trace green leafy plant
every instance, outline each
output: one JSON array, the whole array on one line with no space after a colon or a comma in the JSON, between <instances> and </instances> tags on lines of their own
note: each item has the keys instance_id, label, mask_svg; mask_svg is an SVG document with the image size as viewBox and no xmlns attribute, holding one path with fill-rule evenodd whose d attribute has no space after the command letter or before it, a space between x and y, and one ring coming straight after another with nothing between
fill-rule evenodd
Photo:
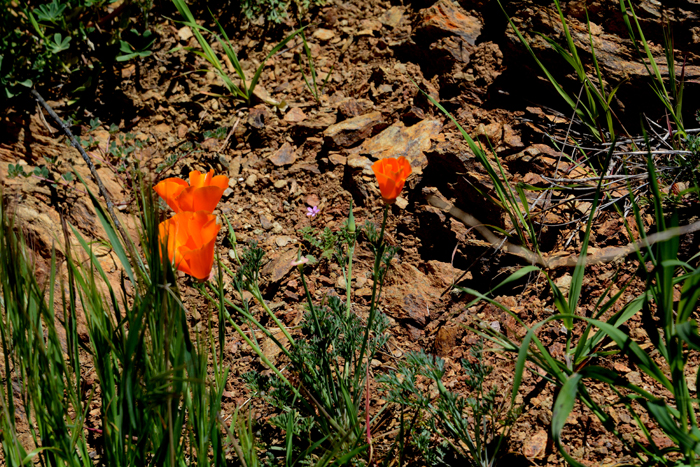
<instances>
[{"instance_id":1,"label":"green leafy plant","mask_svg":"<svg viewBox=\"0 0 700 467\"><path fill-rule=\"evenodd\" d=\"M188 26L199 43L201 50L195 50L189 47L185 49L206 59L212 67L230 93L250 104L252 96L266 62L271 57L278 52L302 30L295 31L274 47L261 62L249 83L235 51L226 33L220 23L215 19L216 24L223 40L217 35L199 25L184 0L172 0L184 20L184 24ZM239 85L234 83L208 41L203 36L202 31L215 36L235 71L240 81Z\"/></svg>"},{"instance_id":2,"label":"green leafy plant","mask_svg":"<svg viewBox=\"0 0 700 467\"><path fill-rule=\"evenodd\" d=\"M142 257L130 257L107 212L84 185L123 272L116 289L104 271L90 244L76 228L63 221L68 280L59 280L55 252L52 257L49 277L43 286L38 283L24 243L7 211L5 203L0 203L0 327L3 362L3 384L0 390L0 435L6 465L17 466L36 461L49 465L226 465L225 447L219 415L223 387L227 373L218 359L212 367L209 361L213 337L194 339L189 328L172 269L160 250L156 216L148 189L142 192ZM87 437L87 426L100 437L99 450L96 458ZM20 438L17 422L23 416L34 446ZM87 382L82 371L88 366L94 369L99 387ZM85 315L85 339L78 334L77 317L79 312ZM98 410L97 427L91 427L88 412ZM74 235L79 251L71 251L69 237ZM65 330L65 340L59 339L59 325Z\"/></svg>"},{"instance_id":3,"label":"green leafy plant","mask_svg":"<svg viewBox=\"0 0 700 467\"><path fill-rule=\"evenodd\" d=\"M151 48L156 39L155 35L150 30L146 30L141 34L135 29L131 29L129 32L132 37L129 42L125 40L120 40L120 49L121 55L116 57L116 61L127 61L136 58L144 58L152 54Z\"/></svg>"},{"instance_id":4,"label":"green leafy plant","mask_svg":"<svg viewBox=\"0 0 700 467\"><path fill-rule=\"evenodd\" d=\"M304 71L304 66L302 62L301 54L299 57L299 65L303 80L307 88L311 93L317 104L320 104L320 98L324 91L335 65L331 69L326 76L320 86L316 83L318 78L312 54L307 41L303 29L299 34L302 39L304 51L307 59L310 81L307 77Z\"/></svg>"},{"instance_id":5,"label":"green leafy plant","mask_svg":"<svg viewBox=\"0 0 700 467\"><path fill-rule=\"evenodd\" d=\"M671 235L655 244L636 251L640 266L636 274L646 282L645 291L622 306L606 319L602 320L624 296L631 279L616 294L611 292L612 284L597 301L592 316L583 316L578 311L584 272L587 246L592 222L589 218L579 261L573 273L568 298L548 279L554 302L560 313L530 327L525 325L516 314L476 291L468 291L506 311L528 331L520 343L486 326L477 331L505 351L517 354L516 372L511 400L515 400L528 361L544 371L545 379L556 386L558 395L553 406L552 436L562 455L572 465L582 465L565 450L561 442L561 432L578 399L645 465L676 465L676 456L680 455L685 465L695 465L700 451L700 433L695 414L694 402L690 398L684 372L692 351L700 350L700 338L693 315L700 293L700 270L678 259L678 237ZM614 391L618 398L613 404L628 411L645 437L645 444L635 439L633 446L622 436L608 412L589 392L588 381L602 383ZM671 395L667 398L658 398L648 390L631 383L617 372L592 363L612 353L624 354L646 375ZM538 329L551 322L561 322L566 332L564 359L554 357L536 335ZM622 330L621 326L638 313L641 317L654 349L658 350L664 365L660 366L651 355ZM668 223L663 211L661 196L651 156L648 161L652 197L658 231L664 232L673 227L678 220L674 215ZM650 434L655 426L673 441L674 447L660 448ZM638 204L631 199L639 231L644 242L646 236ZM531 267L524 268L508 280L514 280L531 271ZM673 297L675 288L681 290L681 299L675 305ZM654 423L643 423L642 412L646 413ZM616 345L614 350L602 344L610 341ZM576 326L576 322L584 322L584 328ZM593 211L598 203L596 195Z\"/></svg>"},{"instance_id":6,"label":"green leafy plant","mask_svg":"<svg viewBox=\"0 0 700 467\"><path fill-rule=\"evenodd\" d=\"M366 322L354 311L351 298L352 262L356 240L362 229L357 229L351 208L348 220L338 232L325 231L321 234L307 230L305 236L314 247L324 247L333 253L327 257L338 259L346 275L346 301L336 296L326 296L320 304L314 303L307 286L304 268L316 261L311 255L299 256L296 262L305 292L307 312L302 322L300 335L293 336L266 303L260 290L260 269L265 255L254 243L239 251L234 233L229 224L229 237L237 267L235 272L223 266L224 271L231 277L241 304L237 305L226 297L220 298L202 288L202 292L214 303L225 303L220 309L221 314L272 372L272 376L264 378L251 374L246 378L254 393L265 394L265 400L281 411L271 422L286 433L286 447L283 451L286 465L313 460L313 465L341 465L369 450L371 459L371 444L372 421L368 412L369 405L368 380L372 358L387 340L388 319L376 308L389 265L397 249L386 244L383 238L388 212L385 208L381 229L372 226L363 230L374 256L372 297ZM257 337L258 332L278 347L284 359L289 362L291 371L286 373L266 356ZM263 309L263 316L273 324L273 331L253 313L244 291ZM243 325L256 332L244 332Z\"/></svg>"},{"instance_id":7,"label":"green leafy plant","mask_svg":"<svg viewBox=\"0 0 700 467\"><path fill-rule=\"evenodd\" d=\"M300 19L307 12L311 5L324 5L327 0L241 0L240 8L249 21L255 21L262 17L274 23L282 23L289 15L290 9L295 10L296 16Z\"/></svg>"},{"instance_id":8,"label":"green leafy plant","mask_svg":"<svg viewBox=\"0 0 700 467\"><path fill-rule=\"evenodd\" d=\"M151 4L147 1L129 1L113 7L121 13L110 19L108 10L113 4L104 0L53 0L49 2L16 2L12 0L0 0L0 93L1 99L9 99L33 86L52 86L59 82L70 91L73 103L85 91L91 89L98 80L97 75L119 55L124 57L126 44L134 44L136 49L129 48L128 54L147 55L145 44L135 38L122 39L122 34L140 24L145 29L144 36L151 34L147 27L147 16ZM114 46L119 44L123 40L121 52ZM110 21L100 22L107 17ZM101 27L94 27L99 22Z\"/></svg>"},{"instance_id":9,"label":"green leafy plant","mask_svg":"<svg viewBox=\"0 0 700 467\"><path fill-rule=\"evenodd\" d=\"M447 389L442 382L445 371L443 360L438 357L429 356L422 351L408 354L399 364L396 372L379 378L388 390L388 400L397 404L402 408L409 408L417 412L413 419L421 418L420 412L426 412L429 416L426 424L432 429L428 432L441 434L453 452L469 465L487 467L495 465L501 445L508 438L509 432L518 414L518 409L514 407L508 408L506 400L499 400L497 387L486 388L486 379L494 369L483 361L483 343L481 340L470 349L471 360L463 359L461 364L465 374L465 381L469 394L456 393ZM438 395L434 401L425 390L418 389L419 379L430 381L436 386ZM427 450L425 438L426 431L416 434L416 445L423 451ZM404 436L408 437L415 424L411 424Z\"/></svg>"}]
</instances>

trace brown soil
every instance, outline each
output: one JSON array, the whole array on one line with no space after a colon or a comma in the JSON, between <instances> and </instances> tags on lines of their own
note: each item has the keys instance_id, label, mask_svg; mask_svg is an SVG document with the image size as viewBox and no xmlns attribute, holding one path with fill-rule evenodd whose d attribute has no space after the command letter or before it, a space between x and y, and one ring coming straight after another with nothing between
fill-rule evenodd
<instances>
[{"instance_id":1,"label":"brown soil","mask_svg":"<svg viewBox=\"0 0 700 467\"><path fill-rule=\"evenodd\" d=\"M494 306L481 304L465 309L469 296L444 293L459 277L459 285L486 292L525 262L522 258L491 247L477 231L426 200L426 194L435 194L484 223L512 229L508 216L487 199L495 197L494 187L455 126L420 93L418 86L442 103L478 142L497 151L511 183L550 186L543 177L570 179L587 177L586 169L567 162L548 136L564 141L568 132L583 145L596 145L580 124L569 125L567 109L514 35L495 1L475 0L403 3L384 1L334 1L312 14L317 24L306 30L317 70L330 77L319 104L314 101L301 76L298 63L301 47L299 39L267 62L251 108L230 96L214 73L190 73L208 67L201 58L174 47L198 47L195 39L172 21L161 20L153 56L117 68L117 89L100 88L94 102L81 109L83 121L99 116L103 126L91 134L104 150L112 136L106 131L111 123L147 144L132 155L142 171L154 180L212 168L232 179L217 212L230 218L240 244L256 240L267 252L265 295L277 314L286 324L297 324L304 313L303 293L297 272L288 264L301 244L301 227L338 228L346 218L350 199L354 199L356 223L381 222L382 202L368 164L380 157L406 155L415 169L400 199L392 208L386 238L402 248L390 272L381 308L391 319L391 340L373 370L377 374L388 371L405 352L421 348L446 358L446 387L458 390L463 383L459 362L477 338L464 325L495 324L516 340L526 333L511 316ZM44 157L57 157L53 179L74 166L97 194L84 163L44 113L17 107L4 110L0 143L0 182L33 251L40 281L46 279L52 246L64 255L63 239L57 232L61 213L89 239L105 239L87 197L76 183L55 187L35 177L8 179L8 164L21 163L30 169L45 164ZM587 5L598 47L608 46L599 58L612 87L625 72L628 79L616 99L620 123L635 135L641 101L646 116L665 127L664 114L652 99L643 70L630 50L615 2L597 1ZM535 373L527 373L520 392L523 413L516 422L507 449L517 462L539 465L564 464L548 436L554 389ZM562 203L572 192L562 192L539 203L556 207L542 212L536 222L541 250L548 257L577 255L585 224L586 202ZM572 456L589 465L610 465L633 460L619 441L606 432L596 417L577 404L563 433ZM696 110L700 19L681 1L665 12L677 32L676 47L686 60L686 110ZM555 309L545 276L539 273L504 290L498 300L531 325L553 314ZM631 255L587 268L580 309L589 315L606 287L618 288L635 275L636 263ZM240 375L249 370L264 371L264 367L231 329L225 338L231 374L222 411L229 413L249 399ZM248 75L291 26L262 30L251 25L231 35ZM508 2L508 10L523 31L541 31L558 38L557 12L536 2ZM610 207L595 219L591 247L598 250L631 243L618 216ZM113 170L120 161L108 156L98 170L125 220L134 203L127 174ZM366 242L359 241L355 267L354 299L361 313L368 302L372 261ZM310 272L310 287L315 300L337 291L339 269L325 262ZM579 90L563 61L532 34L534 49L575 96ZM512 357L490 352L487 359L496 367L493 380L505 394L511 389L514 365ZM181 277L193 325L204 325L212 310L199 300L188 277ZM661 43L655 1L638 10L651 41ZM556 357L563 355L562 332L555 324L541 328L538 335ZM656 391L628 360L615 358L597 363L621 372ZM577 34L585 33L584 1L570 1L564 7ZM110 249L97 244L97 253L106 271L118 281L118 259ZM641 436L633 420L611 406L609 411L625 436ZM649 342L638 318L633 318L626 329L639 343ZM553 281L565 288L573 268L563 267L548 271ZM69 111L66 96L44 95L64 119ZM682 243L686 252L697 251L700 234L688 235ZM227 233L222 229L218 251L229 261ZM588 388L602 401L614 397L604 386ZM635 280L625 292L630 299L639 295L644 285ZM272 414L260 403L256 414L263 421ZM223 138L205 137L204 132L224 128ZM308 206L318 206L321 213L312 219L305 214ZM527 191L528 200L534 201L542 192ZM73 127L86 138L88 125ZM91 428L99 427L99 417L93 416ZM644 216L651 230L652 216Z\"/></svg>"}]
</instances>

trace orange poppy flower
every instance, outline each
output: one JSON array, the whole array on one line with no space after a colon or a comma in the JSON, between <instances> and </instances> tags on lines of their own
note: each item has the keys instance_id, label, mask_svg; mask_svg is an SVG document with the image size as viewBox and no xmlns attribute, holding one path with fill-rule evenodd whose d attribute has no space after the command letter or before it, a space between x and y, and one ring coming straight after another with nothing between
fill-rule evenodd
<instances>
[{"instance_id":1,"label":"orange poppy flower","mask_svg":"<svg viewBox=\"0 0 700 467\"><path fill-rule=\"evenodd\" d=\"M205 211L212 214L228 185L229 180L227 176L223 175L214 176L214 171L210 170L207 174L203 174L198 171L193 171L189 173L190 184L179 178L169 178L162 181L153 188L167 203L176 213L183 211Z\"/></svg>"},{"instance_id":2,"label":"orange poppy flower","mask_svg":"<svg viewBox=\"0 0 700 467\"><path fill-rule=\"evenodd\" d=\"M217 235L221 227L216 221L215 215L202 211L192 212L182 211L159 225L159 237L162 242L167 242L168 257L177 269L200 280L204 280L209 277L214 259L214 249Z\"/></svg>"},{"instance_id":3,"label":"orange poppy flower","mask_svg":"<svg viewBox=\"0 0 700 467\"><path fill-rule=\"evenodd\" d=\"M400 193L408 176L412 173L411 165L405 157L402 156L398 158L385 158L378 161L371 166L377 179L383 199L388 204L393 204Z\"/></svg>"}]
</instances>

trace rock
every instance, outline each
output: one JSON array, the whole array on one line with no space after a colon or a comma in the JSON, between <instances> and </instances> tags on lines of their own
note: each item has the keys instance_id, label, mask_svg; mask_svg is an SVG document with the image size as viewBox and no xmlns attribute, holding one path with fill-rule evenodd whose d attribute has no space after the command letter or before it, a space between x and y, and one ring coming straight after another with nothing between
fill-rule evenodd
<instances>
[{"instance_id":1,"label":"rock","mask_svg":"<svg viewBox=\"0 0 700 467\"><path fill-rule=\"evenodd\" d=\"M522 148L524 146L521 139L519 134L514 130L510 124L503 124L503 143L507 146L514 149Z\"/></svg>"},{"instance_id":2,"label":"rock","mask_svg":"<svg viewBox=\"0 0 700 467\"><path fill-rule=\"evenodd\" d=\"M287 180L276 180L273 185L276 189L280 189L284 188L287 184L288 183Z\"/></svg>"},{"instance_id":3,"label":"rock","mask_svg":"<svg viewBox=\"0 0 700 467\"><path fill-rule=\"evenodd\" d=\"M385 285L383 293L384 308L386 313L406 327L413 338L418 338L423 335L423 330L428 324L430 320L430 310L439 301L442 290L434 287L427 276L412 265L404 262L393 267L392 275L393 281L390 285Z\"/></svg>"},{"instance_id":4,"label":"rock","mask_svg":"<svg viewBox=\"0 0 700 467\"><path fill-rule=\"evenodd\" d=\"M252 174L248 176L245 182L247 186L252 188L254 186L258 179L258 177L256 174Z\"/></svg>"},{"instance_id":5,"label":"rock","mask_svg":"<svg viewBox=\"0 0 700 467\"><path fill-rule=\"evenodd\" d=\"M285 142L269 159L274 165L279 166L292 165L296 160L296 155L293 146L289 142Z\"/></svg>"},{"instance_id":6,"label":"rock","mask_svg":"<svg viewBox=\"0 0 700 467\"><path fill-rule=\"evenodd\" d=\"M187 126L183 124L180 124L178 127L178 138L180 139L184 139L187 134L187 133L189 130Z\"/></svg>"},{"instance_id":7,"label":"rock","mask_svg":"<svg viewBox=\"0 0 700 467\"><path fill-rule=\"evenodd\" d=\"M280 236L275 239L275 242L278 247L283 247L289 244L294 242L294 238L287 236Z\"/></svg>"},{"instance_id":8,"label":"rock","mask_svg":"<svg viewBox=\"0 0 700 467\"><path fill-rule=\"evenodd\" d=\"M171 127L166 123L162 123L157 125L153 128L154 133L162 134L166 134L170 133Z\"/></svg>"},{"instance_id":9,"label":"rock","mask_svg":"<svg viewBox=\"0 0 700 467\"><path fill-rule=\"evenodd\" d=\"M263 354L270 362L274 363L282 350L275 342L271 337L267 337L262 341L261 349ZM287 339L284 333L280 330L273 334L273 336L280 344L286 348L288 348L289 344Z\"/></svg>"},{"instance_id":10,"label":"rock","mask_svg":"<svg viewBox=\"0 0 700 467\"><path fill-rule=\"evenodd\" d=\"M369 113L369 112L374 106L372 102L366 99L357 99L349 97L343 99L337 103L337 107L338 111L343 117L347 119Z\"/></svg>"},{"instance_id":11,"label":"rock","mask_svg":"<svg viewBox=\"0 0 700 467\"><path fill-rule=\"evenodd\" d=\"M269 113L266 106L261 104L252 108L249 114L248 121L251 126L258 129L261 129L265 127L265 123L269 118Z\"/></svg>"},{"instance_id":12,"label":"rock","mask_svg":"<svg viewBox=\"0 0 700 467\"><path fill-rule=\"evenodd\" d=\"M628 381L633 384L639 386L641 386L643 382L642 379L641 374L637 371L632 371L634 372L630 372L625 375Z\"/></svg>"},{"instance_id":13,"label":"rock","mask_svg":"<svg viewBox=\"0 0 700 467\"><path fill-rule=\"evenodd\" d=\"M284 116L283 120L290 123L297 123L302 121L308 118L301 108L297 107L292 107Z\"/></svg>"},{"instance_id":14,"label":"rock","mask_svg":"<svg viewBox=\"0 0 700 467\"><path fill-rule=\"evenodd\" d=\"M328 157L331 163L335 165L345 165L347 161L346 157L340 154L336 153L331 153Z\"/></svg>"},{"instance_id":15,"label":"rock","mask_svg":"<svg viewBox=\"0 0 700 467\"><path fill-rule=\"evenodd\" d=\"M336 124L329 126L324 132L324 136L326 143L334 147L349 147L358 142L371 136L379 129L386 126L385 121L381 112L371 112L371 113L348 119Z\"/></svg>"},{"instance_id":16,"label":"rock","mask_svg":"<svg viewBox=\"0 0 700 467\"><path fill-rule=\"evenodd\" d=\"M530 460L543 457L544 453L545 453L548 439L548 435L547 431L541 429L532 436L524 441L523 444L522 452L525 457Z\"/></svg>"},{"instance_id":17,"label":"rock","mask_svg":"<svg viewBox=\"0 0 700 467\"><path fill-rule=\"evenodd\" d=\"M321 112L298 123L293 127L294 133L294 137L300 139L304 139L310 136L315 136L316 134L325 130L330 126L336 123L337 119L336 112L330 108L324 108Z\"/></svg>"},{"instance_id":18,"label":"rock","mask_svg":"<svg viewBox=\"0 0 700 467\"><path fill-rule=\"evenodd\" d=\"M423 110L419 107L416 106L412 106L403 114L402 119L405 123L410 124L414 124L420 121L425 119L425 114Z\"/></svg>"},{"instance_id":19,"label":"rock","mask_svg":"<svg viewBox=\"0 0 700 467\"><path fill-rule=\"evenodd\" d=\"M463 271L454 267L449 263L442 262L435 260L429 260L421 266L421 270L425 273L435 287L443 290L451 286L463 273ZM468 279L472 278L470 272L463 278Z\"/></svg>"},{"instance_id":20,"label":"rock","mask_svg":"<svg viewBox=\"0 0 700 467\"><path fill-rule=\"evenodd\" d=\"M554 281L555 285L558 287L564 296L567 296L569 291L571 287L572 277L570 274L566 273L565 275L558 278Z\"/></svg>"},{"instance_id":21,"label":"rock","mask_svg":"<svg viewBox=\"0 0 700 467\"><path fill-rule=\"evenodd\" d=\"M440 0L434 5L419 12L420 18L414 35L418 38L433 38L430 49L434 51L444 51L460 62L468 63L470 54L474 47L483 27L482 19L471 15L449 0Z\"/></svg>"},{"instance_id":22,"label":"rock","mask_svg":"<svg viewBox=\"0 0 700 467\"><path fill-rule=\"evenodd\" d=\"M622 15L615 3L598 2L595 9L579 7L567 13L567 22L574 45L580 57L590 57L592 40L601 74L611 88L624 81L615 96L614 109L617 117L636 122L639 114L647 109L650 101L659 101L648 83L651 78L646 64L641 61L628 36ZM566 62L559 54L553 52L551 46L541 35L560 41L565 36L556 8L523 2L510 18L528 42L534 53L547 69L551 71L562 69ZM661 75L668 79L669 71L665 60L661 33L654 39L650 37L651 31L657 28L661 17L669 23L671 29L675 31L685 30L690 37L690 24L698 22L697 7L692 13L687 9L674 10L665 7L666 3L653 0L640 2L644 7L637 9L641 26L649 41L651 53L655 58ZM522 43L510 26L506 31L503 51L508 70L518 70L513 80L529 75L533 78L527 84L520 81L520 87L531 96L534 90L529 86L541 72L538 66L527 61L522 54ZM700 75L697 59L684 60L679 57L694 55L696 50L689 42L679 41L674 44L676 48L676 79L680 80L682 75L686 86L683 92L697 92ZM586 12L597 12L589 20L602 24L606 33L589 36L586 24ZM564 88L567 80L574 86L580 86L579 82L567 79L555 71L555 77Z\"/></svg>"},{"instance_id":23,"label":"rock","mask_svg":"<svg viewBox=\"0 0 700 467\"><path fill-rule=\"evenodd\" d=\"M445 325L440 328L436 334L434 346L436 354L441 357L448 357L456 345L456 341L460 331L460 326L449 326Z\"/></svg>"},{"instance_id":24,"label":"rock","mask_svg":"<svg viewBox=\"0 0 700 467\"><path fill-rule=\"evenodd\" d=\"M320 204L320 200L317 194L311 194L307 196L306 200L306 204L313 207L317 206Z\"/></svg>"},{"instance_id":25,"label":"rock","mask_svg":"<svg viewBox=\"0 0 700 467\"><path fill-rule=\"evenodd\" d=\"M479 124L475 132L475 137L482 140L484 143L483 149L488 153L492 152L492 148L495 149L501 141L502 131L502 126L498 123L494 122L487 125Z\"/></svg>"},{"instance_id":26,"label":"rock","mask_svg":"<svg viewBox=\"0 0 700 467\"><path fill-rule=\"evenodd\" d=\"M272 258L273 259L262 268L262 274L270 276L269 284L275 284L282 280L293 268L291 262L295 260L297 255L297 250L293 248L280 253Z\"/></svg>"},{"instance_id":27,"label":"rock","mask_svg":"<svg viewBox=\"0 0 700 467\"><path fill-rule=\"evenodd\" d=\"M325 42L335 37L335 33L331 30L320 28L319 27L310 37L315 38Z\"/></svg>"},{"instance_id":28,"label":"rock","mask_svg":"<svg viewBox=\"0 0 700 467\"><path fill-rule=\"evenodd\" d=\"M263 214L261 214L259 218L262 228L266 230L269 230L273 228L273 225L271 221Z\"/></svg>"},{"instance_id":29,"label":"rock","mask_svg":"<svg viewBox=\"0 0 700 467\"><path fill-rule=\"evenodd\" d=\"M399 25L403 16L402 7L394 6L387 10L380 16L379 20L383 25L394 28Z\"/></svg>"},{"instance_id":30,"label":"rock","mask_svg":"<svg viewBox=\"0 0 700 467\"><path fill-rule=\"evenodd\" d=\"M184 26L178 30L178 36L181 41L188 41L193 35L192 31L191 30L188 26Z\"/></svg>"},{"instance_id":31,"label":"rock","mask_svg":"<svg viewBox=\"0 0 700 467\"><path fill-rule=\"evenodd\" d=\"M442 126L439 120L426 119L415 125L407 127L401 122L395 123L374 137L363 142L359 147L348 150L348 163L356 167L362 167L365 174L372 175L371 167L372 163L369 159L362 155L367 153L376 159L382 159L388 157L405 157L410 163L415 174L421 174L429 161L424 153L431 147L431 141L439 136Z\"/></svg>"}]
</instances>

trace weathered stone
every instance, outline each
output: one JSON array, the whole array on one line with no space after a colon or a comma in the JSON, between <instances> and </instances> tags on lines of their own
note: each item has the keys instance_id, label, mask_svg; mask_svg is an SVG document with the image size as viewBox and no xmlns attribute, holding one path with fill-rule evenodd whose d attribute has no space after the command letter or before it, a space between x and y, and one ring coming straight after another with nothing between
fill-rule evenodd
<instances>
[{"instance_id":1,"label":"weathered stone","mask_svg":"<svg viewBox=\"0 0 700 467\"><path fill-rule=\"evenodd\" d=\"M302 121L308 118L301 108L297 107L292 107L284 116L283 120L290 123L297 123Z\"/></svg>"},{"instance_id":2,"label":"weathered stone","mask_svg":"<svg viewBox=\"0 0 700 467\"><path fill-rule=\"evenodd\" d=\"M193 34L191 30L188 26L184 26L178 30L178 36L181 41L186 41L193 36Z\"/></svg>"},{"instance_id":3,"label":"weathered stone","mask_svg":"<svg viewBox=\"0 0 700 467\"><path fill-rule=\"evenodd\" d=\"M291 262L296 259L297 253L296 249L292 248L281 253L273 257L273 259L264 266L262 270L263 274L270 277L269 284L273 284L282 280L293 268Z\"/></svg>"},{"instance_id":4,"label":"weathered stone","mask_svg":"<svg viewBox=\"0 0 700 467\"><path fill-rule=\"evenodd\" d=\"M369 159L361 155L368 154L377 159L382 159L388 157L405 157L410 163L414 173L420 174L427 165L428 161L424 153L430 148L432 140L438 137L443 125L437 120L427 119L408 128L401 122L392 125L376 136L362 143L359 147L350 149L348 163L352 157L354 166L363 168L364 173L372 175L371 167L372 163Z\"/></svg>"},{"instance_id":5,"label":"weathered stone","mask_svg":"<svg viewBox=\"0 0 700 467\"><path fill-rule=\"evenodd\" d=\"M254 107L250 110L248 122L251 126L255 128L260 129L264 128L266 120L269 119L269 113L265 105L259 105Z\"/></svg>"},{"instance_id":6,"label":"weathered stone","mask_svg":"<svg viewBox=\"0 0 700 467\"><path fill-rule=\"evenodd\" d=\"M485 144L483 148L486 152L491 152L492 147L494 149L497 147L501 140L503 128L499 123L495 122L487 125L481 124L478 125L475 133L476 138L481 139Z\"/></svg>"},{"instance_id":7,"label":"weathered stone","mask_svg":"<svg viewBox=\"0 0 700 467\"><path fill-rule=\"evenodd\" d=\"M263 214L261 214L259 218L260 218L260 223L262 228L266 230L268 230L272 229L273 225L271 221Z\"/></svg>"},{"instance_id":8,"label":"weathered stone","mask_svg":"<svg viewBox=\"0 0 700 467\"><path fill-rule=\"evenodd\" d=\"M514 130L510 124L503 124L503 141L505 145L509 147L514 149L521 148L524 146L521 139L519 134Z\"/></svg>"},{"instance_id":9,"label":"weathered stone","mask_svg":"<svg viewBox=\"0 0 700 467\"><path fill-rule=\"evenodd\" d=\"M349 97L343 99L337 103L337 107L338 111L343 117L347 119L369 113L369 112L374 106L372 102L366 99L357 99Z\"/></svg>"},{"instance_id":10,"label":"weathered stone","mask_svg":"<svg viewBox=\"0 0 700 467\"><path fill-rule=\"evenodd\" d=\"M313 136L323 131L332 125L336 123L337 119L335 109L327 108L323 108L321 112L313 116L309 117L302 121L297 123L293 128L294 137L299 138L308 138L309 136Z\"/></svg>"},{"instance_id":11,"label":"weathered stone","mask_svg":"<svg viewBox=\"0 0 700 467\"><path fill-rule=\"evenodd\" d=\"M436 335L434 345L436 354L442 358L449 356L456 344L456 341L460 331L460 327L456 326L442 326L438 331Z\"/></svg>"},{"instance_id":12,"label":"weathered stone","mask_svg":"<svg viewBox=\"0 0 700 467\"><path fill-rule=\"evenodd\" d=\"M327 144L336 147L349 147L358 142L371 136L376 130L385 125L385 121L381 112L374 112L367 114L352 118L330 126L324 132L324 137Z\"/></svg>"},{"instance_id":13,"label":"weathered stone","mask_svg":"<svg viewBox=\"0 0 700 467\"><path fill-rule=\"evenodd\" d=\"M383 25L394 28L399 25L403 17L403 12L402 8L397 6L393 6L387 10L380 16L379 20Z\"/></svg>"},{"instance_id":14,"label":"weathered stone","mask_svg":"<svg viewBox=\"0 0 700 467\"><path fill-rule=\"evenodd\" d=\"M336 153L331 153L328 157L331 163L335 165L345 165L347 161L346 157L340 154Z\"/></svg>"},{"instance_id":15,"label":"weathered stone","mask_svg":"<svg viewBox=\"0 0 700 467\"><path fill-rule=\"evenodd\" d=\"M296 160L296 155L295 151L293 147L289 142L285 142L280 148L269 157L270 162L277 166L292 165Z\"/></svg>"},{"instance_id":16,"label":"weathered stone","mask_svg":"<svg viewBox=\"0 0 700 467\"><path fill-rule=\"evenodd\" d=\"M310 36L313 38L315 38L325 42L335 37L335 33L331 30L327 29L319 28Z\"/></svg>"},{"instance_id":17,"label":"weathered stone","mask_svg":"<svg viewBox=\"0 0 700 467\"><path fill-rule=\"evenodd\" d=\"M416 37L424 36L433 38L431 49L443 49L456 59L465 63L469 61L469 51L474 47L483 27L483 23L481 19L468 13L460 7L448 0L440 0L431 7L421 10L419 23L416 29Z\"/></svg>"}]
</instances>

